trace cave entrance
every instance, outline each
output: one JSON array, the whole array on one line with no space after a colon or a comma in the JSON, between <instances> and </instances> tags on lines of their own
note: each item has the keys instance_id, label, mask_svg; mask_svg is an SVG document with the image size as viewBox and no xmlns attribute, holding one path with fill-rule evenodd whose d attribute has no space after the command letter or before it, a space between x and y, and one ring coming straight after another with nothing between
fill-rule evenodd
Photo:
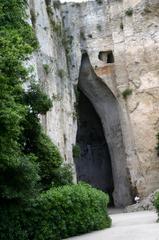
<instances>
[{"instance_id":1,"label":"cave entrance","mask_svg":"<svg viewBox=\"0 0 159 240\"><path fill-rule=\"evenodd\" d=\"M103 128L99 117L94 108L92 104L89 100L83 93L83 92L79 90L78 109L79 118L78 121L78 128L76 141L80 148L80 156L75 160L77 176L77 180L86 182L95 187L103 191L108 193L110 197L110 206L113 206L113 196L112 196L114 188L112 172L111 161L110 155L106 140L104 134Z\"/></svg>"},{"instance_id":2,"label":"cave entrance","mask_svg":"<svg viewBox=\"0 0 159 240\"><path fill-rule=\"evenodd\" d=\"M113 195L114 205L117 207L123 207L132 203L131 184L127 164L126 155L120 119L122 112L117 100L111 91L103 81L96 74L91 64L87 53L83 53L82 57L78 85L82 93L80 101L80 118L82 118L82 126L79 121L77 136L77 141L81 146L82 150L80 158L76 160L76 166L78 179L88 181L93 185L105 191L109 192L110 196ZM90 125L86 127L86 123ZM91 131L94 127L94 132Z\"/></svg>"},{"instance_id":3,"label":"cave entrance","mask_svg":"<svg viewBox=\"0 0 159 240\"><path fill-rule=\"evenodd\" d=\"M111 50L109 51L100 51L98 56L99 60L100 60L106 63L114 63L114 56L112 51Z\"/></svg>"}]
</instances>

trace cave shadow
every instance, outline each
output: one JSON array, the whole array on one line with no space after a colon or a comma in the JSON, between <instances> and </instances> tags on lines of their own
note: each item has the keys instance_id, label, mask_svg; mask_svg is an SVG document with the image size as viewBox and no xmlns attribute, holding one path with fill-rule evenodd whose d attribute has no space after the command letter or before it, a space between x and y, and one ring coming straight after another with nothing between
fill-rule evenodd
<instances>
[{"instance_id":1,"label":"cave shadow","mask_svg":"<svg viewBox=\"0 0 159 240\"><path fill-rule=\"evenodd\" d=\"M92 117L87 108L82 107L80 111L87 111L87 122L89 118L90 128L97 128L93 126L98 125L101 133L97 133L97 129L92 133L89 128L88 132L91 133L89 137L86 135L85 140L94 139L94 142L91 143L80 140L84 130L84 126L81 132L81 127L78 123L77 141L82 149L80 156L83 162L78 164L76 159L76 168L78 180L84 180L90 183L94 186L106 192L108 192L112 200L110 201L117 207L124 207L132 203L131 185L127 166L125 149L121 127L120 118L120 110L118 101L105 83L97 76L92 67L87 52L82 55L78 86L83 95L83 99L87 97L87 104L89 101L89 110L91 105L97 115ZM92 123L91 118L98 118L98 121L91 126ZM99 149L93 150L96 144ZM84 114L78 113L83 118ZM87 172L91 173L86 177ZM101 153L100 159L99 161L99 156ZM97 140L101 137L100 141Z\"/></svg>"},{"instance_id":2,"label":"cave shadow","mask_svg":"<svg viewBox=\"0 0 159 240\"><path fill-rule=\"evenodd\" d=\"M111 161L110 155L107 143L104 134L103 128L99 117L89 99L84 95L80 89L77 90L79 95L78 100L78 129L77 133L76 142L80 148L80 156L75 159L76 170L77 174L77 180L86 182L95 187L109 194L110 201L109 206L114 206L113 195L114 186L113 179Z\"/></svg>"}]
</instances>

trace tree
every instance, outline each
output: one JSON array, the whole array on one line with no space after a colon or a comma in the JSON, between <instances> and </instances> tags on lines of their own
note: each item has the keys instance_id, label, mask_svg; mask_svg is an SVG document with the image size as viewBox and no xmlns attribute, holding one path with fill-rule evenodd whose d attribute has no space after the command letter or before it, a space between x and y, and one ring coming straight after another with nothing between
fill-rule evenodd
<instances>
[{"instance_id":1,"label":"tree","mask_svg":"<svg viewBox=\"0 0 159 240\"><path fill-rule=\"evenodd\" d=\"M28 91L24 92L23 85L25 81L29 82L29 70L24 67L24 61L28 60L31 54L38 49L38 43L34 33L31 27L26 21L26 16L25 12L26 4L26 0L7 0L9 1L0 0L0 79L0 199L17 200L27 200L35 195L35 193L39 191L39 182L42 189L49 188L51 185L57 172L57 170L61 168L62 158L58 150L51 141L44 133L40 124L39 118L39 114L45 114L52 107L52 103L48 96L41 91L40 86L34 83L31 83Z\"/></svg>"}]
</instances>

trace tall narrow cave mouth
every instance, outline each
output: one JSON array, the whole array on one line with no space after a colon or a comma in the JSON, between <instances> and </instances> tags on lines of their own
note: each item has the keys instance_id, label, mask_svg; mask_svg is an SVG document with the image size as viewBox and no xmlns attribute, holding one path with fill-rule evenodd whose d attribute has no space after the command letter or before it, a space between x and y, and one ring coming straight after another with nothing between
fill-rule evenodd
<instances>
[{"instance_id":1,"label":"tall narrow cave mouth","mask_svg":"<svg viewBox=\"0 0 159 240\"><path fill-rule=\"evenodd\" d=\"M78 85L83 94L82 93L79 102L79 119L77 137L77 142L81 147L81 157L74 162L76 162L77 176L78 180L83 180L105 191L109 192L110 196L113 195L113 198L115 207L124 207L132 203L132 188L127 163L127 154L126 152L121 123L121 116L122 112L118 101L110 89L95 72L91 64L88 54L86 52L82 54ZM107 142L106 144L105 138Z\"/></svg>"},{"instance_id":2,"label":"tall narrow cave mouth","mask_svg":"<svg viewBox=\"0 0 159 240\"><path fill-rule=\"evenodd\" d=\"M78 125L77 137L76 141L80 148L80 156L75 159L76 168L77 176L77 180L86 182L95 187L103 191L108 193L110 197L110 205L113 205L113 199L112 195L114 188L111 161L110 154L108 148L107 143L105 139L103 128L100 119L93 106L89 99L85 96L83 92L79 90L78 113L79 114Z\"/></svg>"}]
</instances>

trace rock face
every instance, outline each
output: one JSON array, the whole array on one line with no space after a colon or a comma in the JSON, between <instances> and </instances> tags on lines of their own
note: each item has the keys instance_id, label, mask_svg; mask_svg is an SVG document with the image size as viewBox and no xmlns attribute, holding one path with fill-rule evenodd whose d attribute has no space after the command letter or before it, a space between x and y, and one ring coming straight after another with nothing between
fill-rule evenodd
<instances>
[{"instance_id":1,"label":"rock face","mask_svg":"<svg viewBox=\"0 0 159 240\"><path fill-rule=\"evenodd\" d=\"M62 41L62 34L64 31L62 23L60 8L58 1L40 0L36 1L30 0L29 3L30 12L32 23L34 27L39 44L40 48L38 52L33 57L32 61L35 69L36 78L41 84L46 93L53 99L53 108L46 116L42 116L41 120L46 133L50 136L53 141L59 148L66 162L73 163L72 152L72 144L75 143L77 127L76 126L76 122L74 118L74 106L75 98L73 82L70 81L67 65L67 60L64 45Z\"/></svg>"},{"instance_id":2,"label":"rock face","mask_svg":"<svg viewBox=\"0 0 159 240\"><path fill-rule=\"evenodd\" d=\"M156 191L152 193L142 200L141 201L141 202L128 206L124 209L124 212L134 212L148 210L155 210L154 201L154 199L157 192L158 194L159 190L156 190Z\"/></svg>"},{"instance_id":3,"label":"rock face","mask_svg":"<svg viewBox=\"0 0 159 240\"><path fill-rule=\"evenodd\" d=\"M156 144L156 135L159 129L159 117L158 113L159 91L159 0L104 0L100 1L94 0L86 2L76 3L70 2L60 5L58 1L46 0L30 0L30 10L32 22L36 32L40 47L39 52L34 56L32 61L35 67L36 79L41 82L43 87L48 94L54 101L53 109L46 116L42 117L42 123L46 131L55 143L59 147L64 158L68 162L73 163L72 150L72 145L76 144L77 123L75 105L76 99L74 90L77 85L90 101L95 109L101 121L105 137L108 144L112 166L114 185L114 201L116 206L129 205L132 201L133 197L137 194L142 198L146 196L154 190L158 188L159 182L159 160L157 156L155 148Z\"/></svg>"}]
</instances>

